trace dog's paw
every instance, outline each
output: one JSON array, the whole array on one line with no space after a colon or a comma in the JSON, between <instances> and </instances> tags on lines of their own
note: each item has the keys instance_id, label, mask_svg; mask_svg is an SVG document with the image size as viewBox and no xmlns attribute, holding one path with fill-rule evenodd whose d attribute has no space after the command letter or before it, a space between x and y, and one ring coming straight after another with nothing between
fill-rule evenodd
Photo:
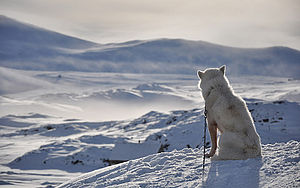
<instances>
[{"instance_id":1,"label":"dog's paw","mask_svg":"<svg viewBox=\"0 0 300 188\"><path fill-rule=\"evenodd\" d=\"M214 156L214 154L208 153L210 154L205 154L206 159L207 158L210 158Z\"/></svg>"},{"instance_id":2,"label":"dog's paw","mask_svg":"<svg viewBox=\"0 0 300 188\"><path fill-rule=\"evenodd\" d=\"M213 161L220 160L220 157L217 155L215 155L211 157L212 162Z\"/></svg>"}]
</instances>

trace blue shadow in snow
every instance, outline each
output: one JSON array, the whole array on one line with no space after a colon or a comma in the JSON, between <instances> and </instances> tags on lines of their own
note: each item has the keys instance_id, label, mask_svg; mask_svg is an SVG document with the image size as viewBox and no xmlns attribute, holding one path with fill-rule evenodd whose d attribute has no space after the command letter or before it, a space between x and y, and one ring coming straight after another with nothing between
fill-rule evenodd
<instances>
[{"instance_id":1,"label":"blue shadow in snow","mask_svg":"<svg viewBox=\"0 0 300 188\"><path fill-rule=\"evenodd\" d=\"M254 188L259 187L260 177L259 173L262 166L263 165L262 158L253 158L255 159L241 160L219 161L213 161L211 162L207 178L203 183L203 187L215 187L213 188L224 187L241 187L245 188L249 187Z\"/></svg>"}]
</instances>

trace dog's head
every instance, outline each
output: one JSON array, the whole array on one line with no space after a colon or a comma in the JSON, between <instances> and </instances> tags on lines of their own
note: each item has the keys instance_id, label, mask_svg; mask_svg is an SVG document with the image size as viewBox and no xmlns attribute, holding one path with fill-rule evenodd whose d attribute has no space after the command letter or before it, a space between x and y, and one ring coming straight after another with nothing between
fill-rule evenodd
<instances>
[{"instance_id":1,"label":"dog's head","mask_svg":"<svg viewBox=\"0 0 300 188\"><path fill-rule=\"evenodd\" d=\"M198 86L201 91L202 89L202 93L207 92L207 90L210 90L216 84L222 84L223 80L224 81L226 82L225 73L226 66L224 65L219 68L210 68L203 71L199 70L198 69L197 74L200 80Z\"/></svg>"}]
</instances>

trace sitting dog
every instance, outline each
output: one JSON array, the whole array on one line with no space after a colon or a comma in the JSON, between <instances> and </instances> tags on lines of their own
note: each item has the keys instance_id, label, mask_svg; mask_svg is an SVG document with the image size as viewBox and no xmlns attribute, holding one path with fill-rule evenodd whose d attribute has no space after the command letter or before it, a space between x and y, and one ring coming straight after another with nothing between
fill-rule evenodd
<instances>
[{"instance_id":1,"label":"sitting dog","mask_svg":"<svg viewBox=\"0 0 300 188\"><path fill-rule=\"evenodd\" d=\"M260 138L256 131L253 120L244 100L235 94L228 81L225 75L225 65L219 68L212 68L197 72L200 80L198 86L201 91L202 89L202 95L204 99L207 112L207 119L210 136L212 144L209 154L206 154L206 157L212 157L212 160L236 160L253 158L261 156L261 147ZM217 146L217 129L220 133L218 151L216 154Z\"/></svg>"}]
</instances>

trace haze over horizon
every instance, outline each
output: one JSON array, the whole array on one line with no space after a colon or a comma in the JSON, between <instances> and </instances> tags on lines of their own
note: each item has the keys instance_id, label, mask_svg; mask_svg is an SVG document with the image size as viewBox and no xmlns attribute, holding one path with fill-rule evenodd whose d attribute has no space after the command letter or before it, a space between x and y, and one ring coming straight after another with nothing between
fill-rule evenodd
<instances>
[{"instance_id":1,"label":"haze over horizon","mask_svg":"<svg viewBox=\"0 0 300 188\"><path fill-rule=\"evenodd\" d=\"M25 1L7 0L0 1L0 13L11 18L65 34L99 43L115 43L133 40L142 40L162 38L179 38L191 40L200 40L233 47L255 48L275 46L285 46L300 50L300 24L299 20L300 14L299 10L300 6L300 2L295 0L277 1L268 0L264 1L242 1L232 0L224 2L218 0L212 2L193 0L187 2L181 0L151 1L143 1L135 0L125 1L117 0L107 1L101 0L75 1L63 0L45 1L29 0Z\"/></svg>"}]
</instances>

